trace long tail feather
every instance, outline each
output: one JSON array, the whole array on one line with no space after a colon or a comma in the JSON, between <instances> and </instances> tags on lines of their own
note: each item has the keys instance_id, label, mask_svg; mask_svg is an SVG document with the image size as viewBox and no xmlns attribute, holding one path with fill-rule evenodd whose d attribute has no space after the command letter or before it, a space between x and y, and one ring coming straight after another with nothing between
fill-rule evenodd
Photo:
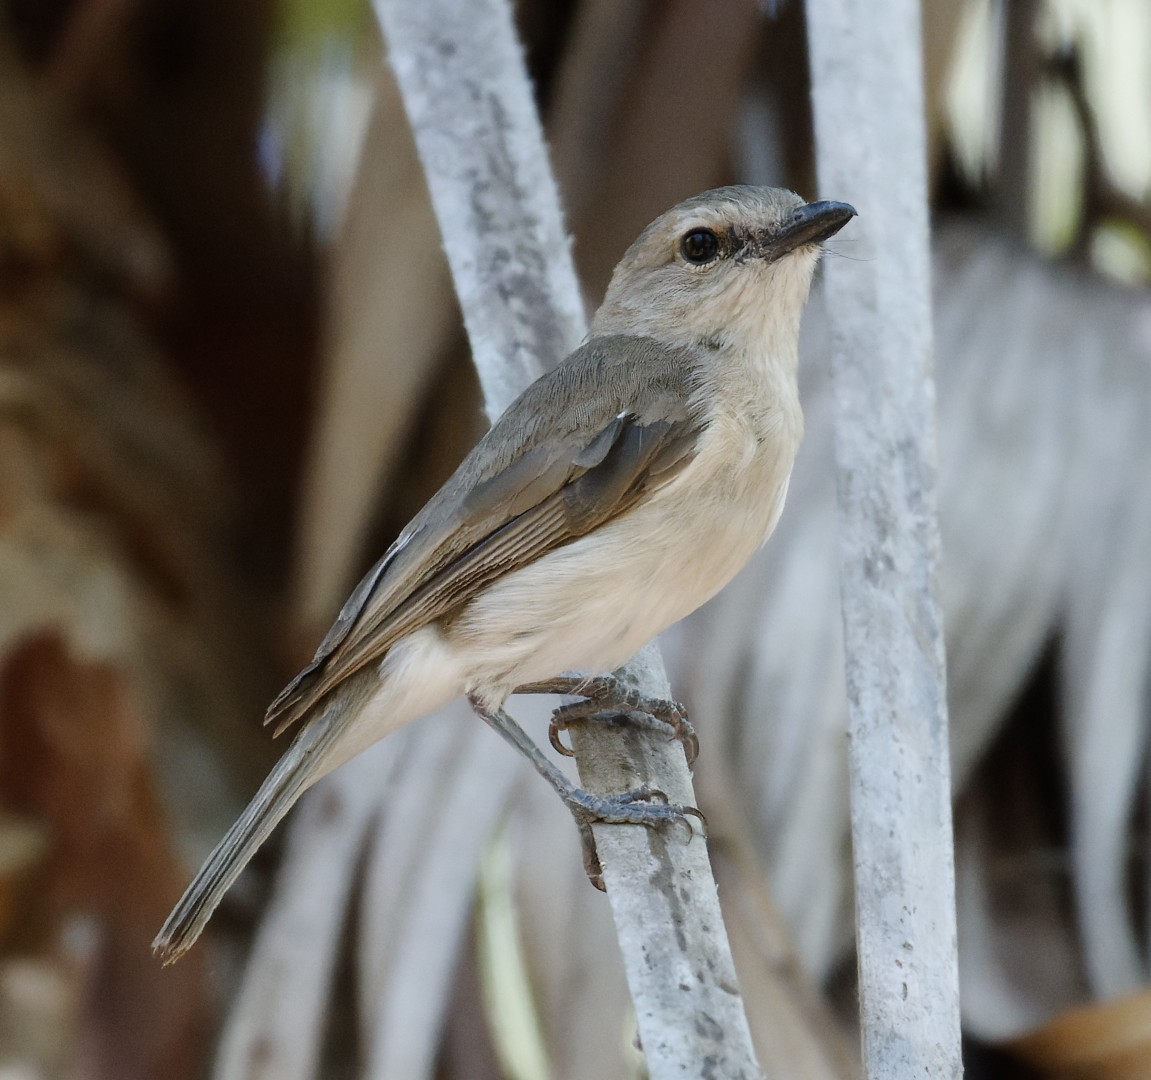
<instances>
[{"instance_id":1,"label":"long tail feather","mask_svg":"<svg viewBox=\"0 0 1151 1080\"><path fill-rule=\"evenodd\" d=\"M335 739L346 727L350 703L337 697L328 702L324 711L306 724L238 819L212 852L184 893L152 943L153 953L166 964L174 962L195 943L218 904L257 850L307 787L327 770L330 759L329 751Z\"/></svg>"}]
</instances>

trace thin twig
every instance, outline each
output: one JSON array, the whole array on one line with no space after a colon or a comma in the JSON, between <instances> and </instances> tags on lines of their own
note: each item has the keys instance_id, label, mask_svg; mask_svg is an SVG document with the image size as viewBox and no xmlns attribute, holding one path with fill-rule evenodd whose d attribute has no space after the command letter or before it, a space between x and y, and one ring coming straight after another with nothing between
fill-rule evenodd
<instances>
[{"instance_id":1,"label":"thin twig","mask_svg":"<svg viewBox=\"0 0 1151 1080\"><path fill-rule=\"evenodd\" d=\"M808 8L820 188L857 205L865 260L831 260L826 268L833 336L833 377L837 411L836 449L841 528L841 579L851 737L850 760L861 1013L865 1072L872 1079L961 1076L950 790L942 622L935 587L939 545L935 508L934 390L931 369L930 275L918 0L883 0L853 7L833 0L810 0Z\"/></svg>"},{"instance_id":2,"label":"thin twig","mask_svg":"<svg viewBox=\"0 0 1151 1080\"><path fill-rule=\"evenodd\" d=\"M489 412L496 417L530 381L576 346L584 331L582 304L536 111L507 0L474 0L465 6L451 0L377 0L375 5L424 166ZM699 1074L708 1061L714 1074L734 1079L759 1076L702 836L691 842L638 827L597 827L596 835L647 1062L653 1080ZM678 744L589 730L577 739L581 781L593 791L621 790L641 778L682 802L693 801L690 776ZM624 673L649 696L668 697L668 684L657 652L649 647Z\"/></svg>"}]
</instances>

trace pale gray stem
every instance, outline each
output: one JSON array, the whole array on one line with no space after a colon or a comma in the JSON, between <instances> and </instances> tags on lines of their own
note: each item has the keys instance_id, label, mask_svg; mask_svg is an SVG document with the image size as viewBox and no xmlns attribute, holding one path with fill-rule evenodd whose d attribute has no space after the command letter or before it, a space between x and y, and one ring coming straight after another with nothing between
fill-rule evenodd
<instances>
[{"instance_id":1,"label":"pale gray stem","mask_svg":"<svg viewBox=\"0 0 1151 1080\"><path fill-rule=\"evenodd\" d=\"M837 464L841 528L841 577L851 735L850 765L862 1035L866 1075L877 1080L961 1076L948 740L942 623L935 589L939 547L935 508L935 449L924 128L918 0L886 0L854 5L837 0L808 0L808 20L820 191L850 201L860 210L850 260L828 258L826 272L834 346Z\"/></svg>"},{"instance_id":2,"label":"pale gray stem","mask_svg":"<svg viewBox=\"0 0 1151 1080\"><path fill-rule=\"evenodd\" d=\"M426 173L490 417L496 417L529 382L572 350L584 335L584 315L558 199L508 0L376 0L375 5ZM707 1061L714 1075L735 1079L759 1076L702 836L688 844L677 830L664 835L637 825L594 827L647 1063L653 1080L700 1075ZM582 783L592 792L609 793L646 783L689 805L695 800L681 746L657 738L629 739L591 727L575 741ZM666 698L671 694L658 652L649 647L623 674L647 696Z\"/></svg>"}]
</instances>

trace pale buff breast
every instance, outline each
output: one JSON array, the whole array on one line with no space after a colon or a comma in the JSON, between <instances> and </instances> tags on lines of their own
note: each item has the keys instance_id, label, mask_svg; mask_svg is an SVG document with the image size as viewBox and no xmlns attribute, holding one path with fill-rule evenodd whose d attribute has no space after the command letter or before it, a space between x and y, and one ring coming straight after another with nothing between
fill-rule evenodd
<instances>
[{"instance_id":1,"label":"pale buff breast","mask_svg":"<svg viewBox=\"0 0 1151 1080\"><path fill-rule=\"evenodd\" d=\"M469 690L492 688L495 698L519 683L542 680L566 670L607 671L619 666L653 637L710 599L732 578L770 534L780 515L800 434L795 417L762 415L752 419L729 413L729 420L709 425L692 465L645 503L596 533L559 549L494 584L453 620L449 632L452 646L461 650Z\"/></svg>"}]
</instances>

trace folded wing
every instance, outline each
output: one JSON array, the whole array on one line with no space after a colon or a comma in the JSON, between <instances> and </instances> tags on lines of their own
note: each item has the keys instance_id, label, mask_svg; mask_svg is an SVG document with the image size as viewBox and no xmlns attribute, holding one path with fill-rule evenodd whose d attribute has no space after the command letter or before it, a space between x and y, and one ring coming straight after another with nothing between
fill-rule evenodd
<instances>
[{"instance_id":1,"label":"folded wing","mask_svg":"<svg viewBox=\"0 0 1151 1080\"><path fill-rule=\"evenodd\" d=\"M355 589L313 659L270 706L265 722L275 722L277 734L311 711L342 680L384 656L399 639L458 608L492 582L621 515L679 473L691 461L706 420L692 407L695 369L690 355L646 339L606 338L591 341L521 395Z\"/></svg>"}]
</instances>

